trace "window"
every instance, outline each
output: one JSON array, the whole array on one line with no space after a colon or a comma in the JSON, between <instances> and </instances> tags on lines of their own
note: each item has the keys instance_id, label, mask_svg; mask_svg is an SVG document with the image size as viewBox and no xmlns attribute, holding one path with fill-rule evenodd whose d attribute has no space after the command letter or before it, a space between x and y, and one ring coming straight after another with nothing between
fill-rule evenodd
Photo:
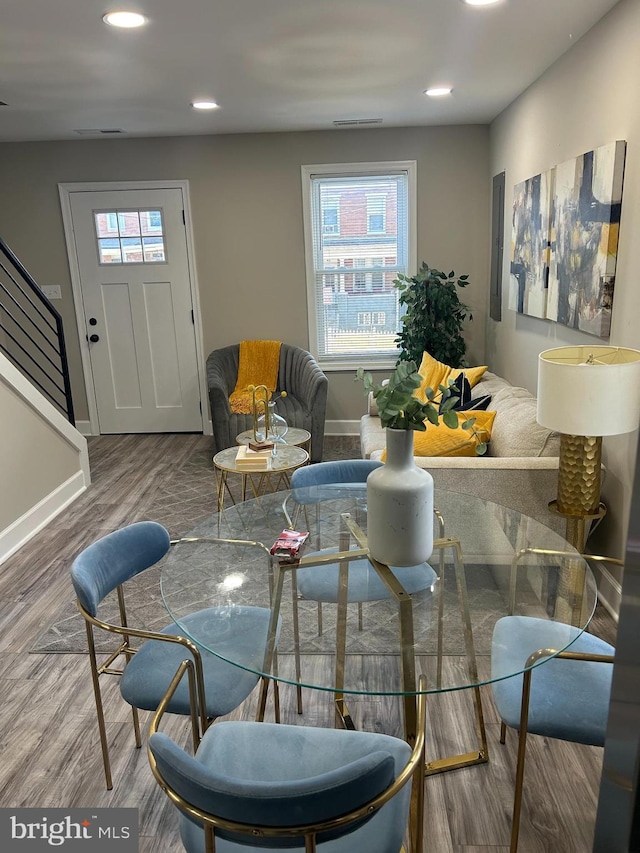
<instances>
[{"instance_id":1,"label":"window","mask_svg":"<svg viewBox=\"0 0 640 853\"><path fill-rule=\"evenodd\" d=\"M343 369L357 366L384 367L395 364L398 353L395 341L401 321L398 293L392 282L400 274L410 275L416 268L416 165L414 161L399 162L302 166L310 348L324 369Z\"/></svg>"},{"instance_id":2,"label":"window","mask_svg":"<svg viewBox=\"0 0 640 853\"><path fill-rule=\"evenodd\" d=\"M338 202L333 203L328 199L322 211L323 234L339 234L339 211Z\"/></svg>"},{"instance_id":3,"label":"window","mask_svg":"<svg viewBox=\"0 0 640 853\"><path fill-rule=\"evenodd\" d=\"M162 263L166 262L162 215L160 210L121 210L117 211L94 211L94 220L99 262L102 265L129 263Z\"/></svg>"},{"instance_id":4,"label":"window","mask_svg":"<svg viewBox=\"0 0 640 853\"><path fill-rule=\"evenodd\" d=\"M357 312L357 324L359 327L366 326L383 326L386 322L386 317L385 312Z\"/></svg>"},{"instance_id":5,"label":"window","mask_svg":"<svg viewBox=\"0 0 640 853\"><path fill-rule=\"evenodd\" d=\"M367 197L367 232L370 234L384 234L386 229L386 195L370 194Z\"/></svg>"}]
</instances>

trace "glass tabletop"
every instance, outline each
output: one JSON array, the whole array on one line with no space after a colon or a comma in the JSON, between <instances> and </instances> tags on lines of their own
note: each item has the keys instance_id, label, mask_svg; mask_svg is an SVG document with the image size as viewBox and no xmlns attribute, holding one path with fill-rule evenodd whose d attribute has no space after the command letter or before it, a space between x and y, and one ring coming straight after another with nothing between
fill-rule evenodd
<instances>
[{"instance_id":1,"label":"glass tabletop","mask_svg":"<svg viewBox=\"0 0 640 853\"><path fill-rule=\"evenodd\" d=\"M203 647L235 665L282 682L346 694L409 695L417 692L415 671L427 674L427 692L464 689L516 674L524 668L527 656L504 671L489 668L493 630L498 620L509 615L537 617L531 652L547 647L560 652L576 639L592 617L596 601L596 584L588 564L562 537L538 522L510 508L459 493L435 490L435 549L427 565L390 570L368 559L366 547L366 487L356 485L275 492L228 508L197 525L190 534L174 544L160 572L163 602L177 625ZM253 605L271 610L271 630L263 657L248 659L237 653L233 642L233 614ZM285 563L271 557L268 550L285 527L310 532L299 563ZM183 618L202 608L214 608L210 625L200 619L197 633L190 634Z\"/></svg>"}]
</instances>

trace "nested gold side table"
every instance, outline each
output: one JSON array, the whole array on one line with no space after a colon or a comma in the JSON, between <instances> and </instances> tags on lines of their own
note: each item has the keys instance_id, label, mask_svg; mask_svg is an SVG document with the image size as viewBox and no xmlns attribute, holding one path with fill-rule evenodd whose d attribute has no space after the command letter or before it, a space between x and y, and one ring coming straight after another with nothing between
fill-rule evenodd
<instances>
[{"instance_id":1,"label":"nested gold side table","mask_svg":"<svg viewBox=\"0 0 640 853\"><path fill-rule=\"evenodd\" d=\"M251 487L252 496L257 498L268 490L276 491L283 482L288 489L290 483L289 476L292 471L308 463L309 457L308 452L300 447L288 444L278 443L275 447L275 452L270 459L270 468L266 470L251 469L244 466L240 467L236 464L237 446L225 449L216 453L213 459L214 470L216 476L218 511L224 510L225 491L235 505L235 500L228 486L227 478L229 473L238 474L241 478L241 501L245 500L247 496L247 484ZM274 483L274 474L277 478Z\"/></svg>"}]
</instances>

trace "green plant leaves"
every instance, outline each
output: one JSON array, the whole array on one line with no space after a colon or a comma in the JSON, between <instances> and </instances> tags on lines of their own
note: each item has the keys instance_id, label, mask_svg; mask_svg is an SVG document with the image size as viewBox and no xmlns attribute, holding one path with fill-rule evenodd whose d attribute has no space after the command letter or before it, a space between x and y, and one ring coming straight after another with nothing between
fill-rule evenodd
<instances>
[{"instance_id":1,"label":"green plant leaves","mask_svg":"<svg viewBox=\"0 0 640 853\"><path fill-rule=\"evenodd\" d=\"M473 319L468 306L460 301L457 288L468 286L468 275L457 277L453 270L448 273L429 267L424 261L414 277L399 275L394 284L400 293L399 302L405 309L402 328L395 340L401 351L399 360L420 363L424 350L440 361L455 366L463 366L466 348L462 332L464 321Z\"/></svg>"}]
</instances>

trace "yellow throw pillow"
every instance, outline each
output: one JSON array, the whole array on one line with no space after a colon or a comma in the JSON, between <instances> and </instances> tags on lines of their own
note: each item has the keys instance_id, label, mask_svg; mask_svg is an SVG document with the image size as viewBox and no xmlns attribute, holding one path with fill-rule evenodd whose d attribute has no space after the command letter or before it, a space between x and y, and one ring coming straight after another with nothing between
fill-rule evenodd
<instances>
[{"instance_id":1,"label":"yellow throw pillow","mask_svg":"<svg viewBox=\"0 0 640 853\"><path fill-rule=\"evenodd\" d=\"M476 455L476 448L479 443L486 443L490 440L492 428L496 413L495 411L472 410L465 412L457 412L459 426L455 429L451 429L446 426L440 415L438 427L428 422L426 432L414 432L414 456L472 457ZM477 418L472 428L464 429L461 424L473 417Z\"/></svg>"},{"instance_id":2,"label":"yellow throw pillow","mask_svg":"<svg viewBox=\"0 0 640 853\"><path fill-rule=\"evenodd\" d=\"M426 389L430 387L436 394L435 401L439 401L440 393L437 389L439 385L447 385L450 380L455 380L460 374L464 373L471 387L475 386L480 380L488 368L484 366L465 368L453 368L437 360L425 351L418 371L422 378L422 382L419 388L415 391L413 396L419 399L422 403L426 402Z\"/></svg>"}]
</instances>

